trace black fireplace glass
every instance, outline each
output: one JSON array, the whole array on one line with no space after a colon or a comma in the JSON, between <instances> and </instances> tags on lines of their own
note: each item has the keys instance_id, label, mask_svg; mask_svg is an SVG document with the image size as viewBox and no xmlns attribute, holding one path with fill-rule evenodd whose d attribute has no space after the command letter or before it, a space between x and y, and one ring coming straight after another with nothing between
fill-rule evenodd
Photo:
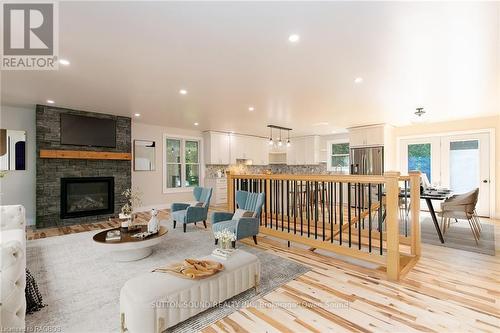
<instances>
[{"instance_id":1,"label":"black fireplace glass","mask_svg":"<svg viewBox=\"0 0 500 333\"><path fill-rule=\"evenodd\" d=\"M84 177L80 178L61 178L61 218L66 218L110 214L114 212L114 181L113 177Z\"/></svg>"}]
</instances>

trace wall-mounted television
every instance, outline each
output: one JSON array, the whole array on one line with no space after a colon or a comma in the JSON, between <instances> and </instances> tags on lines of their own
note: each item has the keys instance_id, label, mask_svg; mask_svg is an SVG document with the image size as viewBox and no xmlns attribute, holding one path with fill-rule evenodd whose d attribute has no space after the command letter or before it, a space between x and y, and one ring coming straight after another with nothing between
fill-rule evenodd
<instances>
[{"instance_id":1,"label":"wall-mounted television","mask_svg":"<svg viewBox=\"0 0 500 333\"><path fill-rule=\"evenodd\" d=\"M85 116L66 114L61 114L60 119L60 128L61 130L60 143L64 145L90 146L95 147L116 147L116 122L114 119L100 118Z\"/></svg>"}]
</instances>

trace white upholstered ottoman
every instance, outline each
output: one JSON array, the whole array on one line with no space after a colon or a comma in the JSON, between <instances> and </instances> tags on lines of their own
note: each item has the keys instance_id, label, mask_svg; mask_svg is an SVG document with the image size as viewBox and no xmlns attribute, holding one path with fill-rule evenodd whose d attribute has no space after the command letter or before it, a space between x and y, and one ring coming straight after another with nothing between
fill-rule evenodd
<instances>
[{"instance_id":1,"label":"white upholstered ottoman","mask_svg":"<svg viewBox=\"0 0 500 333\"><path fill-rule=\"evenodd\" d=\"M184 279L167 273L153 272L140 275L127 281L120 291L121 331L138 332L161 332L172 326L193 316L246 290L258 286L260 279L260 262L255 255L239 250L227 260L222 260L212 256L200 258L222 262L225 267L224 271L205 279L195 280Z\"/></svg>"}]
</instances>

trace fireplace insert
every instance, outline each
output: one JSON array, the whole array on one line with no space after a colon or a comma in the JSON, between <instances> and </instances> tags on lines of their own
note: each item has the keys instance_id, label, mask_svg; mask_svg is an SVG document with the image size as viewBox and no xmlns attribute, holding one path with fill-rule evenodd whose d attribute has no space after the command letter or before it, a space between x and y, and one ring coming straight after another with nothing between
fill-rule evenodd
<instances>
[{"instance_id":1,"label":"fireplace insert","mask_svg":"<svg viewBox=\"0 0 500 333\"><path fill-rule=\"evenodd\" d=\"M88 216L110 214L114 213L114 177L79 177L77 178L61 178L61 219Z\"/></svg>"}]
</instances>

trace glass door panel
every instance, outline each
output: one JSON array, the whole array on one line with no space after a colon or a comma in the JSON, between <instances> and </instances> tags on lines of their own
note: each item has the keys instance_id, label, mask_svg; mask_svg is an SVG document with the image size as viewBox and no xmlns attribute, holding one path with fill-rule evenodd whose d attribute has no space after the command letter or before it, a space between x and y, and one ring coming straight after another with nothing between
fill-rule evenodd
<instances>
[{"instance_id":1,"label":"glass door panel","mask_svg":"<svg viewBox=\"0 0 500 333\"><path fill-rule=\"evenodd\" d=\"M449 157L450 179L450 188L455 193L462 193L467 192L479 187L480 178L479 141L477 140L469 140L467 141L453 141L449 143Z\"/></svg>"}]
</instances>

